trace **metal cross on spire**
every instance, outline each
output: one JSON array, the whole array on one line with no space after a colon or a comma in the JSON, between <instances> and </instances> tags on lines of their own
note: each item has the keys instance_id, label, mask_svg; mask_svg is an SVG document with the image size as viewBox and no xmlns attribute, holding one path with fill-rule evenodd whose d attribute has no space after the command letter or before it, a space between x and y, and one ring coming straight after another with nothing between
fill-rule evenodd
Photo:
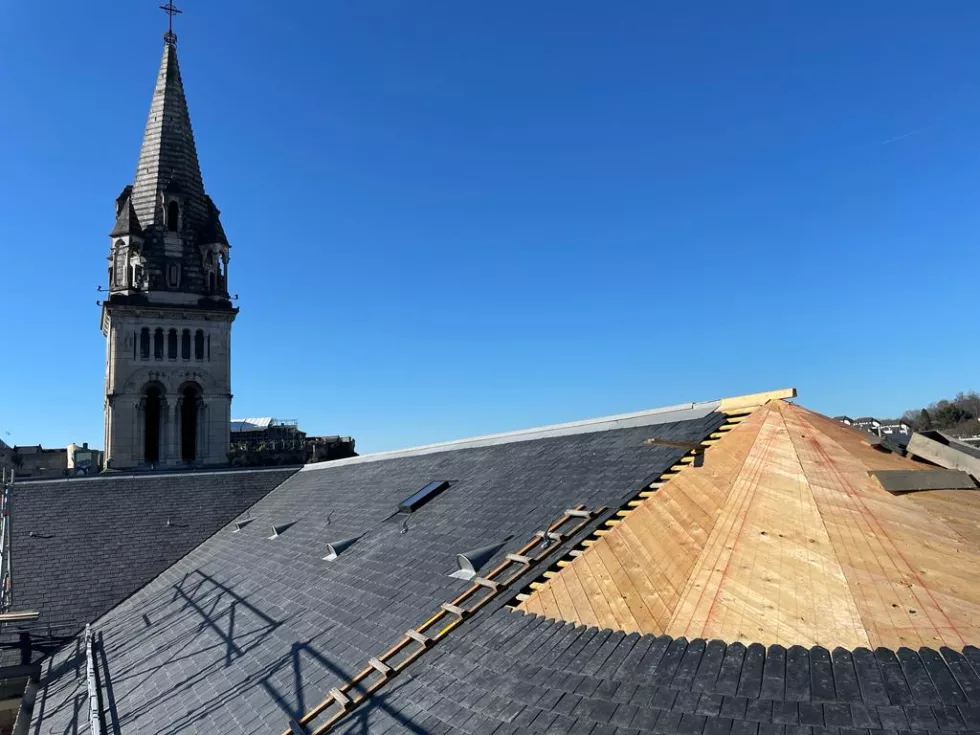
<instances>
[{"instance_id":1,"label":"metal cross on spire","mask_svg":"<svg viewBox=\"0 0 980 735\"><path fill-rule=\"evenodd\" d=\"M159 6L161 10L168 14L169 18L169 27L167 32L164 36L165 42L172 44L176 43L177 38L173 31L173 20L175 15L183 13L182 11L175 6L172 0L168 0L167 4Z\"/></svg>"}]
</instances>

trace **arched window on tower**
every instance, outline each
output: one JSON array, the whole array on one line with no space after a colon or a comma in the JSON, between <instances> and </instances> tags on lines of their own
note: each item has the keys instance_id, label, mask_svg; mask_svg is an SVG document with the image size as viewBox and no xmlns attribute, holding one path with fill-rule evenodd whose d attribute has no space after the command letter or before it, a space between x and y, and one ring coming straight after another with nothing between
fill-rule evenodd
<instances>
[{"instance_id":1,"label":"arched window on tower","mask_svg":"<svg viewBox=\"0 0 980 735\"><path fill-rule=\"evenodd\" d=\"M204 334L202 330L197 330L195 334L195 359L199 360L203 360L204 356Z\"/></svg>"},{"instance_id":2,"label":"arched window on tower","mask_svg":"<svg viewBox=\"0 0 980 735\"><path fill-rule=\"evenodd\" d=\"M179 228L179 203L176 201L172 201L168 204L167 211L167 229L171 232L178 232Z\"/></svg>"},{"instance_id":3,"label":"arched window on tower","mask_svg":"<svg viewBox=\"0 0 980 735\"><path fill-rule=\"evenodd\" d=\"M168 335L168 359L177 359L178 353L178 338L176 329L170 329Z\"/></svg>"},{"instance_id":4,"label":"arched window on tower","mask_svg":"<svg viewBox=\"0 0 980 735\"><path fill-rule=\"evenodd\" d=\"M145 327L141 329L140 336L140 356L144 359L148 359L150 355L150 337L149 328Z\"/></svg>"},{"instance_id":5,"label":"arched window on tower","mask_svg":"<svg viewBox=\"0 0 980 735\"><path fill-rule=\"evenodd\" d=\"M157 328L154 333L154 357L157 359L163 359L164 355L164 332L162 328Z\"/></svg>"},{"instance_id":6,"label":"arched window on tower","mask_svg":"<svg viewBox=\"0 0 980 735\"><path fill-rule=\"evenodd\" d=\"M181 343L181 353L182 359L187 360L191 358L191 335L188 329L182 330Z\"/></svg>"}]
</instances>

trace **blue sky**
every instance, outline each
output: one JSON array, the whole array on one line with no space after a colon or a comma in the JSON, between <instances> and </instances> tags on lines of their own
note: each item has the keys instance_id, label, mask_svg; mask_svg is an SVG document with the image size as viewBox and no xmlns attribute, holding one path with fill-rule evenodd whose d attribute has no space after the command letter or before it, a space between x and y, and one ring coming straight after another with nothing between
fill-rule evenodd
<instances>
[{"instance_id":1,"label":"blue sky","mask_svg":"<svg viewBox=\"0 0 980 735\"><path fill-rule=\"evenodd\" d=\"M975 48L980 9L976 2L667 3L649 2L311 0L272 5L254 0L185 0L177 26L181 66L204 175L232 244L231 289L241 297L233 344L234 415L294 417L309 432L351 434L369 451L795 385L805 406L827 413L892 415L961 390L978 389L977 299L980 294L980 55ZM161 51L166 19L155 0L8 2L0 18L0 234L4 349L0 362L0 437L9 443L101 442L104 360L96 287L104 283L114 198L132 178Z\"/></svg>"}]
</instances>

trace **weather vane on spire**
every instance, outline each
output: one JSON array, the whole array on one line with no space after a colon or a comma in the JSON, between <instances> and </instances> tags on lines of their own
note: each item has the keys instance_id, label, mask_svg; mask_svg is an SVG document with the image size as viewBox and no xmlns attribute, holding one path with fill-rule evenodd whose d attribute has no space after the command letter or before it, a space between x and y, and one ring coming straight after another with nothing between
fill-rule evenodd
<instances>
[{"instance_id":1,"label":"weather vane on spire","mask_svg":"<svg viewBox=\"0 0 980 735\"><path fill-rule=\"evenodd\" d=\"M177 38L173 31L173 20L175 15L183 13L182 11L175 6L172 0L168 0L167 4L159 6L161 10L168 14L169 18L169 27L167 32L164 37L166 42L172 44L176 43Z\"/></svg>"}]
</instances>

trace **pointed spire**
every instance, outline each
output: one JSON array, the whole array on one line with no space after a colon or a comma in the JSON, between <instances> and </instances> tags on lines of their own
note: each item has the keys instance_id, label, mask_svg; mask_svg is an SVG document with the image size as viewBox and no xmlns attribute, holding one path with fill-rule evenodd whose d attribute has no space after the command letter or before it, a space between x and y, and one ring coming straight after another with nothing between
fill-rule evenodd
<instances>
[{"instance_id":1,"label":"pointed spire","mask_svg":"<svg viewBox=\"0 0 980 735\"><path fill-rule=\"evenodd\" d=\"M164 213L159 194L168 191L179 191L183 201L183 220L185 225L195 229L207 221L206 201L201 173L178 63L175 43L167 37L143 139L132 196L132 203L141 226L145 229L151 225L164 223Z\"/></svg>"}]
</instances>

